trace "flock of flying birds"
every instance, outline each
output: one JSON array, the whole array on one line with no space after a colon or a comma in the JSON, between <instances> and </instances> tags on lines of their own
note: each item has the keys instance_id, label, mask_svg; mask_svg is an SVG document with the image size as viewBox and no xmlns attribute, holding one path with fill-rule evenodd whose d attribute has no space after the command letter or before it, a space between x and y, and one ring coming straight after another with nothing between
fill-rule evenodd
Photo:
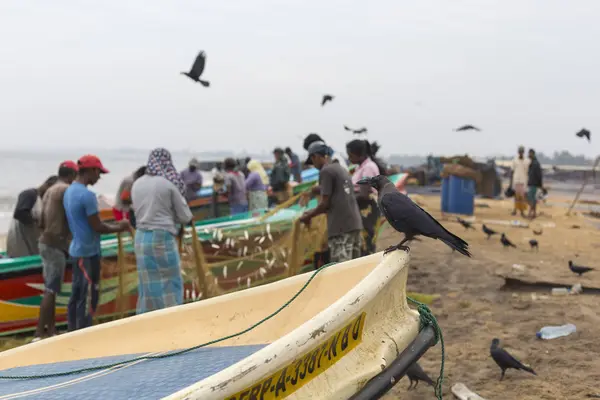
<instances>
[{"instance_id":1,"label":"flock of flying birds","mask_svg":"<svg viewBox=\"0 0 600 400\"><path fill-rule=\"evenodd\" d=\"M210 82L205 80L200 79L204 71L206 64L206 55L204 51L200 51L195 60L191 68L188 72L181 72L181 74L186 76L195 82L199 83L206 87L210 87ZM576 133L576 136L580 138L587 138L589 143L591 140L591 132L584 128ZM368 132L366 126L359 129L352 129L345 125L344 124L344 129L358 135L359 134L365 134ZM464 125L455 129L456 132L472 130L481 131L479 128L472 125ZM322 106L334 100L335 96L331 94L326 94L322 96L321 105Z\"/></svg>"}]
</instances>

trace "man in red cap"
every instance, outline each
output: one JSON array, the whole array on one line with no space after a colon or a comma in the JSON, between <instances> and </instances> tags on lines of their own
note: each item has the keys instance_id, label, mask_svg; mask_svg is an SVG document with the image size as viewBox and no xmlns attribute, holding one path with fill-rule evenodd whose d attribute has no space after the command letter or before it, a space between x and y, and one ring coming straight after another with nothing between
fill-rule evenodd
<instances>
[{"instance_id":1,"label":"man in red cap","mask_svg":"<svg viewBox=\"0 0 600 400\"><path fill-rule=\"evenodd\" d=\"M40 224L41 233L38 244L42 261L44 282L44 295L40 307L40 314L34 340L35 341L47 336L55 335L55 308L56 296L60 293L67 261L70 238L71 236L63 205L63 198L66 190L77 176L78 166L72 161L65 161L59 165L57 182L46 191L42 200Z\"/></svg>"},{"instance_id":2,"label":"man in red cap","mask_svg":"<svg viewBox=\"0 0 600 400\"><path fill-rule=\"evenodd\" d=\"M100 178L101 174L110 172L103 165L99 158L93 155L85 155L78 160L78 176L65 192L63 203L69 227L72 234L72 240L69 247L69 252L74 261L72 284L72 291L68 306L68 325L69 331L85 328L92 325L92 318L98 304L99 297L100 265L101 250L100 245L101 234L123 232L132 229L128 220L122 220L115 224L110 224L102 222L99 216L98 202L95 194L88 189L88 185L94 185Z\"/></svg>"}]
</instances>

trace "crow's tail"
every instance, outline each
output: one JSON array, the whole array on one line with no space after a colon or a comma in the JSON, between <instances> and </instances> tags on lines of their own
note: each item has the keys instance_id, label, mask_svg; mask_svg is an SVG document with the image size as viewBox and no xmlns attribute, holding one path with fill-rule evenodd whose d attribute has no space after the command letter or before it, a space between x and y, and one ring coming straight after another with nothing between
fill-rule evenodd
<instances>
[{"instance_id":1,"label":"crow's tail","mask_svg":"<svg viewBox=\"0 0 600 400\"><path fill-rule=\"evenodd\" d=\"M451 248L468 257L471 257L471 253L468 250L469 245L466 241L446 230L446 234L439 238L442 241Z\"/></svg>"},{"instance_id":2,"label":"crow's tail","mask_svg":"<svg viewBox=\"0 0 600 400\"><path fill-rule=\"evenodd\" d=\"M199 84L200 82L204 87L208 87L210 86L210 82L208 81L202 80L198 80Z\"/></svg>"},{"instance_id":3,"label":"crow's tail","mask_svg":"<svg viewBox=\"0 0 600 400\"><path fill-rule=\"evenodd\" d=\"M521 369L532 374L537 376L537 375L534 370L530 367L528 367L524 365L521 362Z\"/></svg>"}]
</instances>

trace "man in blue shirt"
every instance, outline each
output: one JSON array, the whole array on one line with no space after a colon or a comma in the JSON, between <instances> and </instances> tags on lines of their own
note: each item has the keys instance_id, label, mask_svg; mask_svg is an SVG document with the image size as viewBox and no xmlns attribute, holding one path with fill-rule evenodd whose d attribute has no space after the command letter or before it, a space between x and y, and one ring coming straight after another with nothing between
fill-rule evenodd
<instances>
[{"instance_id":1,"label":"man in blue shirt","mask_svg":"<svg viewBox=\"0 0 600 400\"><path fill-rule=\"evenodd\" d=\"M285 151L290 161L290 168L295 181L298 183L302 183L302 179L301 174L302 169L299 158L291 149L290 147L286 147Z\"/></svg>"},{"instance_id":2,"label":"man in blue shirt","mask_svg":"<svg viewBox=\"0 0 600 400\"><path fill-rule=\"evenodd\" d=\"M92 318L98 304L99 296L100 266L101 249L100 242L101 234L122 232L132 229L128 220L122 220L115 224L109 224L102 222L99 216L98 202L95 194L86 187L98 182L101 174L108 173L97 156L85 155L78 160L78 175L76 179L64 193L63 203L69 227L72 234L72 240L69 247L69 254L74 260L74 264L72 276L72 291L68 306L68 325L69 331L85 328L92 325Z\"/></svg>"}]
</instances>

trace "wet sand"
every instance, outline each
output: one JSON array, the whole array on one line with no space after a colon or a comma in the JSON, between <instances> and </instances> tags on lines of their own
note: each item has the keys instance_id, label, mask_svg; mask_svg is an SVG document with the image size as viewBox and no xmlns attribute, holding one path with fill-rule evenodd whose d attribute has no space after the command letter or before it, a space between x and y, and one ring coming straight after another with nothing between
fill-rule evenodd
<instances>
[{"instance_id":1,"label":"wet sand","mask_svg":"<svg viewBox=\"0 0 600 400\"><path fill-rule=\"evenodd\" d=\"M564 208L541 206L542 216L535 221L536 229L544 223L556 223L556 228L544 228L542 236L534 236L531 229L488 224L493 229L505 233L519 248L504 250L497 235L488 241L481 231L481 219L510 220L511 201L477 200L491 208L476 208L476 230L467 231L450 217L441 217L439 197L417 197L418 201L450 230L469 242L473 255L472 260L454 253L441 242L428 239L413 243L408 285L408 290L427 293L437 293L442 296L431 307L443 331L446 347L446 367L444 379L445 398L453 398L449 387L460 381L485 399L578 399L592 393L600 393L600 340L597 333L600 320L599 295L555 296L521 291L517 293L500 290L505 281L498 274L518 276L600 287L600 232L579 214L566 217ZM489 355L490 341L496 336L501 342L517 359L534 368L538 376L515 370L508 370L505 379L500 383L500 370ZM407 391L408 379L403 378L385 399L433 399L433 389L421 382L416 390ZM577 326L577 332L569 336L547 341L536 339L536 331L547 325L560 325L571 322ZM441 352L439 344L423 357L420 364L434 380L439 374ZM567 264L568 260L599 269L579 278L569 271ZM401 235L387 229L378 243L380 248L396 243ZM529 250L528 239L536 237L540 247L539 252ZM566 197L549 201L570 201L573 197ZM572 229L572 225L579 225L581 229ZM513 268L514 263L524 267Z\"/></svg>"}]
</instances>

